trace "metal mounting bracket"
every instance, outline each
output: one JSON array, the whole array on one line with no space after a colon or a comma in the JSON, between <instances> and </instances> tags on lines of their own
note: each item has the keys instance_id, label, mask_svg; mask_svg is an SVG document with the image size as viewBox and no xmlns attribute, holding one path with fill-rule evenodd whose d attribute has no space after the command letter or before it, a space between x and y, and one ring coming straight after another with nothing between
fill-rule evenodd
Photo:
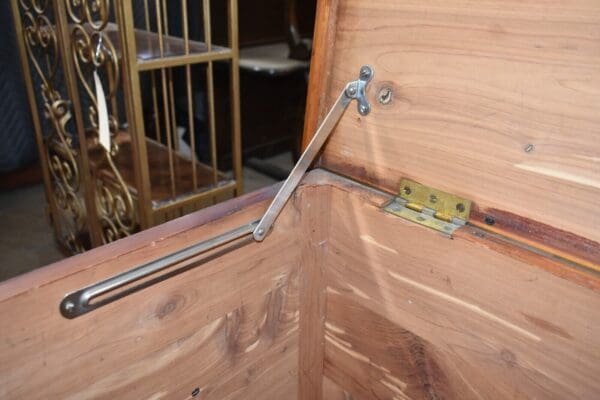
<instances>
[{"instance_id":1,"label":"metal mounting bracket","mask_svg":"<svg viewBox=\"0 0 600 400\"><path fill-rule=\"evenodd\" d=\"M399 195L383 207L384 210L395 215L435 230L447 235L451 235L455 230L466 224L469 218L472 203L471 201L443 191L423 185L408 179L403 179L400 184L400 188Z\"/></svg>"},{"instance_id":2,"label":"metal mounting bracket","mask_svg":"<svg viewBox=\"0 0 600 400\"><path fill-rule=\"evenodd\" d=\"M304 152L263 216L259 222L255 221L207 240L182 249L153 261L141 265L102 281L73 292L65 296L60 304L60 312L66 318L70 319L80 316L153 284L173 274L164 272L170 267L223 246L251 236L258 242L263 241L278 216L307 171L311 164L353 99L357 100L359 114L365 116L369 114L371 108L366 95L366 86L372 80L374 72L370 66L363 66L360 70L359 79L348 83L324 119ZM166 276L154 276L161 273Z\"/></svg>"}]
</instances>

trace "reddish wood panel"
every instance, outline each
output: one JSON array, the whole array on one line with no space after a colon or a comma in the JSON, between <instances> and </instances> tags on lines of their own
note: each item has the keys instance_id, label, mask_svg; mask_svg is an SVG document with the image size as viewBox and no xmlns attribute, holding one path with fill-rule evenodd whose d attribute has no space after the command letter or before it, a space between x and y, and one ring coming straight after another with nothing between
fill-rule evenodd
<instances>
[{"instance_id":1,"label":"reddish wood panel","mask_svg":"<svg viewBox=\"0 0 600 400\"><path fill-rule=\"evenodd\" d=\"M299 354L299 400L321 400L323 392L324 329L326 300L323 273L327 251L329 217L331 208L329 186L323 186L316 188L303 188L295 200L296 204L307 210L302 219L302 235L301 239L302 249L300 268L300 314L299 345L301 350Z\"/></svg>"},{"instance_id":2,"label":"reddish wood panel","mask_svg":"<svg viewBox=\"0 0 600 400\"><path fill-rule=\"evenodd\" d=\"M316 119L334 100L347 81L355 79L361 64L371 64L376 75L368 90L373 113L360 118L353 107L348 111L332 136L322 158L322 163L326 168L395 192L402 176L472 199L483 209L503 210L600 242L600 219L596 206L600 193L600 117L596 111L600 106L600 2L595 0L555 1L480 1L452 0L446 1L346 0L333 11L328 7L337 3L324 0L316 31L328 39L327 44L316 46L312 65L325 70L311 76L306 134L312 134ZM378 103L378 93L386 87L393 91L392 101L385 105Z\"/></svg>"},{"instance_id":3,"label":"reddish wood panel","mask_svg":"<svg viewBox=\"0 0 600 400\"><path fill-rule=\"evenodd\" d=\"M0 334L0 397L5 398L188 398L195 392L198 399L336 399L389 398L414 399L595 398L599 396L600 350L600 278L476 227L463 227L450 238L381 211L391 196L327 172L314 170L306 179L263 243L252 242L78 318L66 321L58 312L58 303L64 294L258 218L268 204L268 191L225 203L0 285L0 313L3 325Z\"/></svg>"},{"instance_id":4,"label":"reddish wood panel","mask_svg":"<svg viewBox=\"0 0 600 400\"><path fill-rule=\"evenodd\" d=\"M110 246L92 251L49 268L57 273L53 280L50 273L41 272L12 281L18 286L0 299L2 326L0 330L0 397L14 399L35 397L69 399L104 398L189 398L197 387L202 399L297 398L298 300L298 270L300 249L295 245L297 210L289 207L282 215L268 242L249 244L73 320L63 319L57 306L65 294L160 256L256 219L267 206L264 201L216 221L209 222L216 210L208 210ZM179 230L191 219L202 219L206 214L207 224Z\"/></svg>"},{"instance_id":5,"label":"reddish wood panel","mask_svg":"<svg viewBox=\"0 0 600 400\"><path fill-rule=\"evenodd\" d=\"M448 399L477 399L478 397L470 390L461 373L451 362L430 343L409 331L398 326L391 321L353 301L350 297L344 296L331 290L328 295L327 312L325 373L342 387L349 391L355 399L421 399L426 400L439 398Z\"/></svg>"},{"instance_id":6,"label":"reddish wood panel","mask_svg":"<svg viewBox=\"0 0 600 400\"><path fill-rule=\"evenodd\" d=\"M327 377L323 377L323 398L329 400L353 400L352 396L346 391L344 390L338 385Z\"/></svg>"},{"instance_id":7,"label":"reddish wood panel","mask_svg":"<svg viewBox=\"0 0 600 400\"><path fill-rule=\"evenodd\" d=\"M471 228L463 228L452 240L435 232L380 211L379 207L386 197L351 183L340 183L332 188L330 224L325 272L327 290L325 374L340 386L359 398L431 398L490 399L521 398L597 398L600 394L600 385L594 377L600 373L600 322L597 317L600 304L600 293L550 272L504 247L494 247L487 236L470 235Z\"/></svg>"}]
</instances>

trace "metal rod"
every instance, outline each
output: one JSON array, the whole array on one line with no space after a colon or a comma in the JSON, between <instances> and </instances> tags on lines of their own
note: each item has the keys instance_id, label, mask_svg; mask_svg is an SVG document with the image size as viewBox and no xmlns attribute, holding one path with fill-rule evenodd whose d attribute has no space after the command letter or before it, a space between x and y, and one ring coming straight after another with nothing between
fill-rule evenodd
<instances>
[{"instance_id":1,"label":"metal rod","mask_svg":"<svg viewBox=\"0 0 600 400\"><path fill-rule=\"evenodd\" d=\"M174 92L173 77L173 69L169 68L167 72L168 78L169 100L171 128L172 142L173 148L175 151L179 151L179 140L177 132L177 126L175 108ZM166 36L169 37L168 11L167 2L168 1L164 0L162 4L163 6L164 30ZM172 187L176 186L175 185L174 178L170 178L173 179Z\"/></svg>"},{"instance_id":2,"label":"metal rod","mask_svg":"<svg viewBox=\"0 0 600 400\"><path fill-rule=\"evenodd\" d=\"M165 133L167 140L167 145L169 166L169 170L171 186L171 192L172 198L176 198L176 192L174 171L171 129L170 128L170 119L166 73L165 68L161 68L161 80L163 104L163 111L165 123ZM161 8L162 0L157 0L156 5L157 27L159 38L159 45L160 57L163 58L164 54L164 47L162 35L163 35Z\"/></svg>"},{"instance_id":3,"label":"metal rod","mask_svg":"<svg viewBox=\"0 0 600 400\"><path fill-rule=\"evenodd\" d=\"M207 92L209 116L210 147L211 151L211 162L213 177L213 182L216 186L218 182L218 168L216 134L216 123L214 97L214 83L213 62L209 60L207 66ZM208 53L212 51L212 34L211 23L210 0L203 0L204 35L204 38L207 48Z\"/></svg>"},{"instance_id":4,"label":"metal rod","mask_svg":"<svg viewBox=\"0 0 600 400\"><path fill-rule=\"evenodd\" d=\"M230 89L232 124L233 129L232 136L232 154L234 177L236 181L237 185L236 195L241 195L243 191L242 156L241 132L240 89L239 64L238 10L238 5L237 0L229 0L229 46L232 52L231 65L231 85Z\"/></svg>"},{"instance_id":5,"label":"metal rod","mask_svg":"<svg viewBox=\"0 0 600 400\"><path fill-rule=\"evenodd\" d=\"M365 91L366 84L372 79L373 72L371 68L367 66L363 66L360 73L360 77L358 81L350 82L343 90L326 116L295 166L260 221L253 235L256 241L262 241L268 233L273 223L287 202L289 198L298 185L307 170L337 124L352 99L357 99L360 114L365 115L370 111L370 107L366 98Z\"/></svg>"},{"instance_id":6,"label":"metal rod","mask_svg":"<svg viewBox=\"0 0 600 400\"><path fill-rule=\"evenodd\" d=\"M67 295L60 304L60 311L63 316L70 319L79 316L166 278L174 273L165 273L157 276L153 275L169 267L215 249L226 244L231 243L246 236L252 237L257 241L262 241L289 198L303 177L305 172L326 141L350 103L355 98L358 102L358 110L361 115L366 115L371 111L366 95L366 85L372 79L373 73L372 69L365 65L361 69L359 80L348 83L323 121L296 165L264 215L260 221L256 221L197 244L191 246L135 268ZM166 208L163 212L170 212Z\"/></svg>"},{"instance_id":7,"label":"metal rod","mask_svg":"<svg viewBox=\"0 0 600 400\"><path fill-rule=\"evenodd\" d=\"M251 223L227 232L207 240L185 248L181 250L140 266L67 295L60 304L60 311L63 316L70 319L77 317L109 303L129 293L142 289L144 286L137 288L123 288L174 265L250 235L256 226L257 221ZM105 295L111 296L93 303L91 301ZM125 293L118 293L110 294L120 288L124 289Z\"/></svg>"},{"instance_id":8,"label":"metal rod","mask_svg":"<svg viewBox=\"0 0 600 400\"><path fill-rule=\"evenodd\" d=\"M190 139L191 151L192 175L192 193L198 188L197 177L196 148L195 132L194 113L193 90L193 86L191 70L191 66L189 64L185 66L186 81L188 112L188 127ZM184 46L185 54L189 55L190 50L189 41L189 26L187 8L187 0L181 0L183 24Z\"/></svg>"},{"instance_id":9,"label":"metal rod","mask_svg":"<svg viewBox=\"0 0 600 400\"><path fill-rule=\"evenodd\" d=\"M179 139L177 131L177 123L175 107L174 85L173 82L173 71L171 68L168 71L169 99L171 120L171 130L173 138L173 146L175 151L179 151Z\"/></svg>"},{"instance_id":10,"label":"metal rod","mask_svg":"<svg viewBox=\"0 0 600 400\"><path fill-rule=\"evenodd\" d=\"M148 0L144 0L144 11L146 30L149 31L150 31L150 22L149 5Z\"/></svg>"},{"instance_id":11,"label":"metal rod","mask_svg":"<svg viewBox=\"0 0 600 400\"><path fill-rule=\"evenodd\" d=\"M164 42L163 37L162 22L162 18L161 7L162 1L160 0L156 0L155 6L156 10L156 15L157 31L159 42L159 46L160 58L162 59L164 55Z\"/></svg>"},{"instance_id":12,"label":"metal rod","mask_svg":"<svg viewBox=\"0 0 600 400\"><path fill-rule=\"evenodd\" d=\"M151 77L151 88L153 108L153 113L155 126L155 130L156 140L161 143L161 136L160 117L158 107L157 93L156 84L156 76L155 71L150 71ZM151 32L151 25L149 5L148 0L144 0L145 23L147 32Z\"/></svg>"}]
</instances>

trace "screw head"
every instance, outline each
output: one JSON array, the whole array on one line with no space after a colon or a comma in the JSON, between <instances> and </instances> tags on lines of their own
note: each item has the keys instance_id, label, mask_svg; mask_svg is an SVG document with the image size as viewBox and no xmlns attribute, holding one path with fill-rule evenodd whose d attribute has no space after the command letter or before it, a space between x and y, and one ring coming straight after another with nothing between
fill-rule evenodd
<instances>
[{"instance_id":1,"label":"screw head","mask_svg":"<svg viewBox=\"0 0 600 400\"><path fill-rule=\"evenodd\" d=\"M403 192L407 195L410 195L412 193L412 189L408 186L405 186L403 190L405 191Z\"/></svg>"},{"instance_id":2,"label":"screw head","mask_svg":"<svg viewBox=\"0 0 600 400\"><path fill-rule=\"evenodd\" d=\"M367 115L370 111L370 107L366 104L363 104L359 105L359 113L362 115Z\"/></svg>"},{"instance_id":3,"label":"screw head","mask_svg":"<svg viewBox=\"0 0 600 400\"><path fill-rule=\"evenodd\" d=\"M433 194L432 193L429 197L429 201L432 203L436 203L438 200L437 196Z\"/></svg>"},{"instance_id":4,"label":"screw head","mask_svg":"<svg viewBox=\"0 0 600 400\"><path fill-rule=\"evenodd\" d=\"M360 77L361 79L366 80L370 79L372 75L372 71L370 67L368 66L363 66L360 71Z\"/></svg>"},{"instance_id":5,"label":"screw head","mask_svg":"<svg viewBox=\"0 0 600 400\"><path fill-rule=\"evenodd\" d=\"M456 206L456 210L462 213L463 212L465 211L465 207L463 203L458 203Z\"/></svg>"},{"instance_id":6,"label":"screw head","mask_svg":"<svg viewBox=\"0 0 600 400\"><path fill-rule=\"evenodd\" d=\"M377 97L380 104L385 105L389 104L392 100L392 92L391 88L387 87L383 87L379 92Z\"/></svg>"},{"instance_id":7,"label":"screw head","mask_svg":"<svg viewBox=\"0 0 600 400\"><path fill-rule=\"evenodd\" d=\"M259 228L257 232L259 235L263 235L264 234L264 230L263 228Z\"/></svg>"},{"instance_id":8,"label":"screw head","mask_svg":"<svg viewBox=\"0 0 600 400\"><path fill-rule=\"evenodd\" d=\"M495 224L495 218L491 216L486 216L484 219L484 221L487 225L491 225L490 226Z\"/></svg>"},{"instance_id":9,"label":"screw head","mask_svg":"<svg viewBox=\"0 0 600 400\"><path fill-rule=\"evenodd\" d=\"M528 144L524 147L524 151L528 153L534 150L534 145L532 144Z\"/></svg>"},{"instance_id":10,"label":"screw head","mask_svg":"<svg viewBox=\"0 0 600 400\"><path fill-rule=\"evenodd\" d=\"M357 90L355 85L350 85L347 90L350 95L355 95Z\"/></svg>"}]
</instances>

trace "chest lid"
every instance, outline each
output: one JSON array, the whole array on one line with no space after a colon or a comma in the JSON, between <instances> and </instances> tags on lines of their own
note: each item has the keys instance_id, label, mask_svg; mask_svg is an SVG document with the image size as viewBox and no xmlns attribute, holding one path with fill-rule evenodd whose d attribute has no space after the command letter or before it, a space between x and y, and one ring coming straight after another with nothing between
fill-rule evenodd
<instances>
[{"instance_id":1,"label":"chest lid","mask_svg":"<svg viewBox=\"0 0 600 400\"><path fill-rule=\"evenodd\" d=\"M318 9L305 129L305 144L339 93L363 64L373 66L374 78L366 90L372 111L366 118L353 111L344 115L322 153L320 165L335 172L389 191L398 193L403 178L474 201L471 220L491 223L504 218L526 235L534 231L525 222L530 221L549 228L559 238L580 236L581 253L598 252L600 237L600 17L600 1L572 0L526 2L514 0L465 1L321 0Z\"/></svg>"}]
</instances>

